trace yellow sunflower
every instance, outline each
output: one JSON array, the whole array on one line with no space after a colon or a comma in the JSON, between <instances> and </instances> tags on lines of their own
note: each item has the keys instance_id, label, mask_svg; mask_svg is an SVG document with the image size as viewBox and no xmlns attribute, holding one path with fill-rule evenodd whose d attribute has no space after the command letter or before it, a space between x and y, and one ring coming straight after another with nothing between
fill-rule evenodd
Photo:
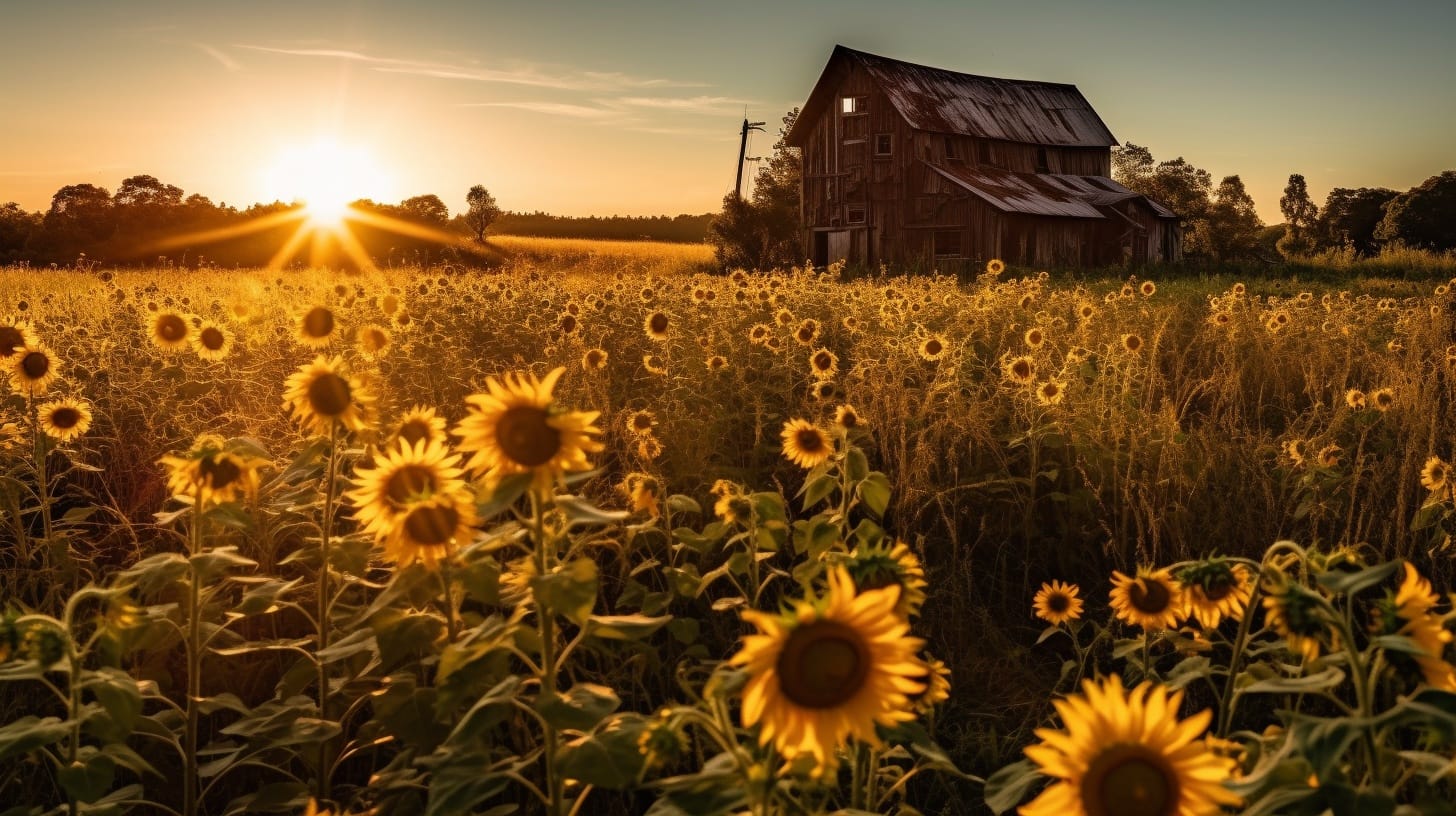
<instances>
[{"instance_id":1,"label":"yellow sunflower","mask_svg":"<svg viewBox=\"0 0 1456 816\"><path fill-rule=\"evenodd\" d=\"M1080 619L1084 606L1084 601L1078 597L1080 590L1077 585L1054 580L1043 584L1033 599L1033 615L1055 626Z\"/></svg>"},{"instance_id":2,"label":"yellow sunflower","mask_svg":"<svg viewBox=\"0 0 1456 816\"><path fill-rule=\"evenodd\" d=\"M644 320L644 331L649 338L659 341L665 340L669 337L670 319L667 314L659 310L651 312Z\"/></svg>"},{"instance_id":3,"label":"yellow sunflower","mask_svg":"<svg viewBox=\"0 0 1456 816\"><path fill-rule=\"evenodd\" d=\"M320 305L309 308L299 317L296 336L299 344L312 348L325 348L334 337L337 324L334 312L328 307Z\"/></svg>"},{"instance_id":4,"label":"yellow sunflower","mask_svg":"<svg viewBox=\"0 0 1456 816\"><path fill-rule=\"evenodd\" d=\"M18 351L10 359L10 380L12 389L17 392L31 396L41 396L59 376L57 361L45 343L37 342Z\"/></svg>"},{"instance_id":5,"label":"yellow sunflower","mask_svg":"<svg viewBox=\"0 0 1456 816\"><path fill-rule=\"evenodd\" d=\"M644 369L650 373L657 375L667 375L667 365L665 360L659 355L650 353L643 355L642 361Z\"/></svg>"},{"instance_id":6,"label":"yellow sunflower","mask_svg":"<svg viewBox=\"0 0 1456 816\"><path fill-rule=\"evenodd\" d=\"M877 724L889 726L915 719L907 696L925 690L926 666L915 656L923 641L909 636L909 624L894 612L900 590L894 586L857 593L848 572L840 567L830 571L828 592L816 602L798 601L789 614L774 615L756 611L743 611L742 618L757 627L757 633L744 636L742 648L729 661L745 668L749 676L742 695L741 719L745 727L759 726L759 744L771 744L790 762L801 754L812 755L819 773L837 767L837 752L851 737L878 747Z\"/></svg>"},{"instance_id":7,"label":"yellow sunflower","mask_svg":"<svg viewBox=\"0 0 1456 816\"><path fill-rule=\"evenodd\" d=\"M472 454L467 465L470 470L483 476L490 485L512 474L529 473L534 475L533 486L543 492L562 480L567 472L585 471L592 468L586 454L602 451L603 445L594 438L602 432L593 425L600 413L595 411L567 411L554 405L552 391L565 369L559 366L540 380L533 374L514 374L487 378L487 393L477 393L466 398L468 413L453 432L461 439L460 450Z\"/></svg>"},{"instance_id":8,"label":"yellow sunflower","mask_svg":"<svg viewBox=\"0 0 1456 816\"><path fill-rule=\"evenodd\" d=\"M772 329L768 324L758 323L750 328L748 336L750 343L760 345L764 344L772 334Z\"/></svg>"},{"instance_id":9,"label":"yellow sunflower","mask_svg":"<svg viewBox=\"0 0 1456 816\"><path fill-rule=\"evenodd\" d=\"M922 359L932 362L940 360L946 353L948 349L947 341L943 335L936 334L924 339L920 344L917 351Z\"/></svg>"},{"instance_id":10,"label":"yellow sunflower","mask_svg":"<svg viewBox=\"0 0 1456 816\"><path fill-rule=\"evenodd\" d=\"M1370 395L1370 402L1378 411L1385 412L1390 410L1395 405L1395 395L1393 390L1389 388L1382 388L1377 390Z\"/></svg>"},{"instance_id":11,"label":"yellow sunflower","mask_svg":"<svg viewBox=\"0 0 1456 816\"><path fill-rule=\"evenodd\" d=\"M6 360L28 347L32 347L38 343L39 339L29 322L11 317L0 320L0 360Z\"/></svg>"},{"instance_id":12,"label":"yellow sunflower","mask_svg":"<svg viewBox=\"0 0 1456 816\"><path fill-rule=\"evenodd\" d=\"M927 652L921 660L926 669L924 691L910 694L909 699L916 712L921 715L930 714L936 706L949 699L951 690L951 670L944 662L933 657Z\"/></svg>"},{"instance_id":13,"label":"yellow sunflower","mask_svg":"<svg viewBox=\"0 0 1456 816\"><path fill-rule=\"evenodd\" d=\"M897 539L890 545L882 544L871 546L861 545L854 550L845 565L860 592L892 586L900 586L900 595L895 610L906 619L917 616L926 598L925 591L928 586L921 561L905 542Z\"/></svg>"},{"instance_id":14,"label":"yellow sunflower","mask_svg":"<svg viewBox=\"0 0 1456 816\"><path fill-rule=\"evenodd\" d=\"M1006 267L1005 263L999 259L991 259L986 265L986 271L991 274L998 275L1004 271Z\"/></svg>"},{"instance_id":15,"label":"yellow sunflower","mask_svg":"<svg viewBox=\"0 0 1456 816\"><path fill-rule=\"evenodd\" d=\"M1147 682L1127 691L1116 674L1102 681L1086 680L1081 693L1053 702L1065 728L1061 730L1042 728L1034 732L1041 742L1026 748L1025 753L1044 774L1058 780L1018 812L1024 816L1130 816L1134 814L1160 814L1164 816L1211 816L1240 805L1242 800L1222 784L1232 778L1236 762L1213 752L1201 738L1213 715L1209 708L1181 721L1176 718L1184 693Z\"/></svg>"},{"instance_id":16,"label":"yellow sunflower","mask_svg":"<svg viewBox=\"0 0 1456 816\"><path fill-rule=\"evenodd\" d=\"M1246 565L1231 563L1222 558L1211 558L1190 565L1179 570L1177 577L1182 586L1189 616L1196 620L1204 629L1214 629L1225 618L1237 621L1242 619L1251 596L1253 579Z\"/></svg>"},{"instance_id":17,"label":"yellow sunflower","mask_svg":"<svg viewBox=\"0 0 1456 816\"><path fill-rule=\"evenodd\" d=\"M802 345L809 346L818 340L821 332L821 328L819 322L811 318L803 320L795 332L794 336L796 341Z\"/></svg>"},{"instance_id":18,"label":"yellow sunflower","mask_svg":"<svg viewBox=\"0 0 1456 816\"><path fill-rule=\"evenodd\" d=\"M1003 372L1006 379L1018 385L1028 385L1034 382L1036 377L1036 363L1030 356L1017 356L1006 361L1003 365Z\"/></svg>"},{"instance_id":19,"label":"yellow sunflower","mask_svg":"<svg viewBox=\"0 0 1456 816\"><path fill-rule=\"evenodd\" d=\"M591 371L600 370L606 367L608 359L608 352L600 348L592 348L583 353L581 364L584 371Z\"/></svg>"},{"instance_id":20,"label":"yellow sunflower","mask_svg":"<svg viewBox=\"0 0 1456 816\"><path fill-rule=\"evenodd\" d=\"M1150 297L1157 292L1157 285L1152 281L1143 281L1139 288L1139 293L1145 297Z\"/></svg>"},{"instance_id":21,"label":"yellow sunflower","mask_svg":"<svg viewBox=\"0 0 1456 816\"><path fill-rule=\"evenodd\" d=\"M1307 662L1318 658L1323 644L1332 640L1331 624L1327 621L1318 597L1298 584L1281 577L1266 582L1263 603L1266 626L1285 639L1291 651L1304 657Z\"/></svg>"},{"instance_id":22,"label":"yellow sunflower","mask_svg":"<svg viewBox=\"0 0 1456 816\"><path fill-rule=\"evenodd\" d=\"M411 505L441 494L465 494L467 488L462 478L458 455L451 455L441 441L421 439L415 442L401 441L374 457L374 467L356 471L354 488L344 494L356 507L354 515L362 530L381 540L391 532L398 520Z\"/></svg>"},{"instance_id":23,"label":"yellow sunflower","mask_svg":"<svg viewBox=\"0 0 1456 816\"><path fill-rule=\"evenodd\" d=\"M1050 380L1040 384L1036 390L1037 401L1044 405L1056 405L1063 400L1065 393L1065 384L1055 380Z\"/></svg>"},{"instance_id":24,"label":"yellow sunflower","mask_svg":"<svg viewBox=\"0 0 1456 816\"><path fill-rule=\"evenodd\" d=\"M566 337L573 337L577 335L580 329L580 321L578 315L569 311L559 315L556 323L556 327L560 334Z\"/></svg>"},{"instance_id":25,"label":"yellow sunflower","mask_svg":"<svg viewBox=\"0 0 1456 816\"><path fill-rule=\"evenodd\" d=\"M81 401L69 397L48 402L38 407L40 427L47 436L65 443L87 432L92 422L92 413L88 405Z\"/></svg>"},{"instance_id":26,"label":"yellow sunflower","mask_svg":"<svg viewBox=\"0 0 1456 816\"><path fill-rule=\"evenodd\" d=\"M711 355L705 361L705 365L708 370L716 372L726 369L729 365L728 359L722 355Z\"/></svg>"},{"instance_id":27,"label":"yellow sunflower","mask_svg":"<svg viewBox=\"0 0 1456 816\"><path fill-rule=\"evenodd\" d=\"M625 428L635 436L642 437L652 435L657 424L657 419L652 411L645 409L639 409L629 414L625 420Z\"/></svg>"},{"instance_id":28,"label":"yellow sunflower","mask_svg":"<svg viewBox=\"0 0 1456 816\"><path fill-rule=\"evenodd\" d=\"M439 442L444 443L448 438L445 419L439 415L434 407L415 405L403 413L396 422L392 439L411 445L424 441L428 443Z\"/></svg>"},{"instance_id":29,"label":"yellow sunflower","mask_svg":"<svg viewBox=\"0 0 1456 816\"><path fill-rule=\"evenodd\" d=\"M1110 604L1117 618L1130 625L1135 625L1147 630L1175 629L1185 616L1183 590L1167 568L1155 569L1140 567L1135 578L1117 571L1113 573L1113 588L1109 595Z\"/></svg>"},{"instance_id":30,"label":"yellow sunflower","mask_svg":"<svg viewBox=\"0 0 1456 816\"><path fill-rule=\"evenodd\" d=\"M385 557L401 567L406 567L421 561L429 570L438 568L440 560L449 558L457 548L469 542L478 519L474 503L466 490L453 493L439 493L425 499L411 503L396 516L392 527L382 540Z\"/></svg>"},{"instance_id":31,"label":"yellow sunflower","mask_svg":"<svg viewBox=\"0 0 1456 816\"><path fill-rule=\"evenodd\" d=\"M810 396L820 402L827 402L835 398L838 394L838 388L832 380L820 380L810 385Z\"/></svg>"},{"instance_id":32,"label":"yellow sunflower","mask_svg":"<svg viewBox=\"0 0 1456 816\"><path fill-rule=\"evenodd\" d=\"M1033 350L1040 348L1045 343L1045 334L1041 328L1037 327L1031 327L1023 335L1024 342Z\"/></svg>"},{"instance_id":33,"label":"yellow sunflower","mask_svg":"<svg viewBox=\"0 0 1456 816\"><path fill-rule=\"evenodd\" d=\"M825 348L821 348L814 351L810 357L811 374L817 379L826 380L833 378L839 372L838 355Z\"/></svg>"},{"instance_id":34,"label":"yellow sunflower","mask_svg":"<svg viewBox=\"0 0 1456 816\"><path fill-rule=\"evenodd\" d=\"M1367 404L1367 398L1365 393L1359 389L1352 388L1345 391L1345 401L1348 407L1354 410L1361 410L1365 408Z\"/></svg>"},{"instance_id":35,"label":"yellow sunflower","mask_svg":"<svg viewBox=\"0 0 1456 816\"><path fill-rule=\"evenodd\" d=\"M336 423L346 431L362 431L371 419L374 396L361 380L346 371L341 358L318 355L313 362L300 367L285 383L284 404L300 425L320 435L328 435Z\"/></svg>"},{"instance_id":36,"label":"yellow sunflower","mask_svg":"<svg viewBox=\"0 0 1456 816\"><path fill-rule=\"evenodd\" d=\"M180 455L166 455L158 461L168 469L168 488L173 496L199 501L204 508L209 505L235 501L240 497L249 498L256 494L259 482L258 470L267 464L266 460L243 451L230 451L228 445L221 437L214 434L200 435L188 451Z\"/></svg>"},{"instance_id":37,"label":"yellow sunflower","mask_svg":"<svg viewBox=\"0 0 1456 816\"><path fill-rule=\"evenodd\" d=\"M189 336L189 341L199 358L210 361L216 361L226 358L231 350L233 343L230 333L212 321L204 321L197 331Z\"/></svg>"},{"instance_id":38,"label":"yellow sunflower","mask_svg":"<svg viewBox=\"0 0 1456 816\"><path fill-rule=\"evenodd\" d=\"M817 426L806 420L797 418L786 422L781 433L784 455L791 462L805 469L811 469L827 461L833 452L833 444L827 434Z\"/></svg>"},{"instance_id":39,"label":"yellow sunflower","mask_svg":"<svg viewBox=\"0 0 1456 816\"><path fill-rule=\"evenodd\" d=\"M1454 636L1445 627L1442 616L1430 613L1438 600L1428 580L1422 577L1412 564L1407 561L1404 565L1404 579L1394 599L1395 614L1403 624L1397 633L1410 638L1420 647L1421 653L1413 656L1427 685L1450 692L1456 692L1456 668L1444 659L1444 651Z\"/></svg>"},{"instance_id":40,"label":"yellow sunflower","mask_svg":"<svg viewBox=\"0 0 1456 816\"><path fill-rule=\"evenodd\" d=\"M1143 345L1143 341L1141 337L1135 333L1123 334L1121 340L1121 346L1130 353L1135 353L1139 352Z\"/></svg>"},{"instance_id":41,"label":"yellow sunflower","mask_svg":"<svg viewBox=\"0 0 1456 816\"><path fill-rule=\"evenodd\" d=\"M843 430L847 431L864 428L866 424L863 418L853 406L848 404L843 404L836 408L834 424Z\"/></svg>"},{"instance_id":42,"label":"yellow sunflower","mask_svg":"<svg viewBox=\"0 0 1456 816\"><path fill-rule=\"evenodd\" d=\"M619 488L628 498L632 512L643 512L653 519L661 515L659 503L661 484L654 476L634 471L626 476Z\"/></svg>"},{"instance_id":43,"label":"yellow sunflower","mask_svg":"<svg viewBox=\"0 0 1456 816\"><path fill-rule=\"evenodd\" d=\"M375 324L368 324L357 329L355 341L358 349L365 357L375 359L384 356L392 344L392 336L388 328Z\"/></svg>"},{"instance_id":44,"label":"yellow sunflower","mask_svg":"<svg viewBox=\"0 0 1456 816\"><path fill-rule=\"evenodd\" d=\"M150 327L150 340L155 346L164 351L177 351L187 347L192 328L185 316L172 310L161 310L152 317Z\"/></svg>"},{"instance_id":45,"label":"yellow sunflower","mask_svg":"<svg viewBox=\"0 0 1456 816\"><path fill-rule=\"evenodd\" d=\"M1444 460L1437 456L1431 456L1425 461L1420 477L1420 484L1431 492L1442 492L1446 490L1450 481L1450 467Z\"/></svg>"}]
</instances>

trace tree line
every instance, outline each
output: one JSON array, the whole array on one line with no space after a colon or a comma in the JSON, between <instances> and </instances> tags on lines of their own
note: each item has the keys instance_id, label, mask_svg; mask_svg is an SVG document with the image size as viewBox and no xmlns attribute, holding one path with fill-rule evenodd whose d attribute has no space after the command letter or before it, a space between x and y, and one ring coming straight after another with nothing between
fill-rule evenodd
<instances>
[{"instance_id":1,"label":"tree line","mask_svg":"<svg viewBox=\"0 0 1456 816\"><path fill-rule=\"evenodd\" d=\"M96 184L68 184L55 193L47 210L31 213L13 202L0 205L0 264L65 265L94 262L115 265L167 263L195 266L249 267L267 264L298 228L303 205L274 202L240 209L182 189L148 174L125 178L114 193ZM574 217L503 211L484 185L474 185L467 194L467 209L453 215L437 194L413 196L393 205L360 198L350 206L357 212L385 218L355 220L348 229L375 263L430 263L476 255L475 261L495 254L485 252L486 233L605 239L702 242L713 214L645 217L615 216ZM381 226L387 220L404 230Z\"/></svg>"}]
</instances>

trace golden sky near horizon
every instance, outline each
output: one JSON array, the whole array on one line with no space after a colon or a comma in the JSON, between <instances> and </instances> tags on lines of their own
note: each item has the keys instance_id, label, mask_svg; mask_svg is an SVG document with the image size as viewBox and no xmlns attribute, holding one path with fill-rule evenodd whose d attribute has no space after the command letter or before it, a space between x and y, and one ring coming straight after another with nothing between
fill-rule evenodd
<instances>
[{"instance_id":1,"label":"golden sky near horizon","mask_svg":"<svg viewBox=\"0 0 1456 816\"><path fill-rule=\"evenodd\" d=\"M433 192L457 212L470 185L485 184L506 209L576 215L700 213L715 210L731 187L742 115L769 122L770 134L756 137L749 155L767 155L782 113L805 99L834 43L966 72L1075 83L1119 138L1148 146L1159 160L1181 155L1214 175L1241 174L1266 221L1280 221L1277 200L1290 172L1303 172L1318 203L1332 186L1409 187L1456 164L1456 105L1447 85L1456 65L1445 35L1456 28L1456 4L1413 0L1373 8L1354 2L1225 3L1209 9L1147 2L994 4L841 2L788 4L427 2L414 5L361 2L18 2L6 6L0 40L5 124L0 134L0 199L43 210L58 187L87 181L113 189L127 176L144 173L235 206L294 196L300 156L319 144L338 145L358 158L349 183L356 195L386 202Z\"/></svg>"}]
</instances>

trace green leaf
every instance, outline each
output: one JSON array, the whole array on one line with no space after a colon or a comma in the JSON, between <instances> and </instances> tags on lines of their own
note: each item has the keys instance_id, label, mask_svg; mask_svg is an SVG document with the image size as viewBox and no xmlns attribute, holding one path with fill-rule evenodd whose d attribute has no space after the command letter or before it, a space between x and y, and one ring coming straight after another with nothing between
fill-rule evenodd
<instances>
[{"instance_id":1,"label":"green leaf","mask_svg":"<svg viewBox=\"0 0 1456 816\"><path fill-rule=\"evenodd\" d=\"M57 780L65 791L80 802L89 803L99 799L110 790L115 776L116 765L112 759L91 746L85 746L77 760L58 768L56 772Z\"/></svg>"},{"instance_id":2,"label":"green leaf","mask_svg":"<svg viewBox=\"0 0 1456 816\"><path fill-rule=\"evenodd\" d=\"M866 478L870 472L867 459L863 451L856 447L850 447L846 455L845 464L848 478L851 483L859 482Z\"/></svg>"},{"instance_id":3,"label":"green leaf","mask_svg":"<svg viewBox=\"0 0 1456 816\"><path fill-rule=\"evenodd\" d=\"M1014 808L1024 799L1034 786L1045 779L1031 760L1025 759L999 769L988 778L985 785L985 804L998 816Z\"/></svg>"},{"instance_id":4,"label":"green leaf","mask_svg":"<svg viewBox=\"0 0 1456 816\"><path fill-rule=\"evenodd\" d=\"M1352 595L1360 592L1367 588L1383 583L1390 579L1402 565L1402 561L1394 560L1351 573L1336 571L1327 572L1320 575L1317 581L1324 587L1334 592Z\"/></svg>"},{"instance_id":5,"label":"green leaf","mask_svg":"<svg viewBox=\"0 0 1456 816\"><path fill-rule=\"evenodd\" d=\"M477 503L477 513L482 520L490 519L512 506L523 496L534 478L533 473L521 473L508 476L500 480L491 494L485 501Z\"/></svg>"},{"instance_id":6,"label":"green leaf","mask_svg":"<svg viewBox=\"0 0 1456 816\"><path fill-rule=\"evenodd\" d=\"M279 610L278 600L302 583L302 579L287 581L269 579L245 592L234 610L238 615L248 616L268 614Z\"/></svg>"},{"instance_id":7,"label":"green leaf","mask_svg":"<svg viewBox=\"0 0 1456 816\"><path fill-rule=\"evenodd\" d=\"M666 505L669 512L675 514L681 514L688 513L701 515L702 511L700 504L695 500L688 496L680 494L675 494L668 497Z\"/></svg>"},{"instance_id":8,"label":"green leaf","mask_svg":"<svg viewBox=\"0 0 1456 816\"><path fill-rule=\"evenodd\" d=\"M100 706L96 716L86 718L85 727L87 731L108 742L118 742L125 739L132 731L142 711L143 703L142 695L135 679L119 668L104 668L97 671L82 673L82 688L93 693Z\"/></svg>"},{"instance_id":9,"label":"green leaf","mask_svg":"<svg viewBox=\"0 0 1456 816\"><path fill-rule=\"evenodd\" d=\"M559 495L555 497L556 508L566 516L568 528L586 524L597 525L607 525L622 522L631 515L625 511L609 511L601 509L581 497L569 495Z\"/></svg>"},{"instance_id":10,"label":"green leaf","mask_svg":"<svg viewBox=\"0 0 1456 816\"><path fill-rule=\"evenodd\" d=\"M677 617L668 622L666 626L668 631L678 642L688 645L697 642L700 632L701 624L698 619L691 617Z\"/></svg>"},{"instance_id":11,"label":"green leaf","mask_svg":"<svg viewBox=\"0 0 1456 816\"><path fill-rule=\"evenodd\" d=\"M878 519L882 519L888 507L891 496L891 488L887 475L877 471L869 474L858 486L859 499L868 512Z\"/></svg>"},{"instance_id":12,"label":"green leaf","mask_svg":"<svg viewBox=\"0 0 1456 816\"><path fill-rule=\"evenodd\" d=\"M517 696L521 682L519 675L510 675L477 699L468 711L459 720L451 731L441 751L467 753L474 747L483 744L488 731L511 717L511 701Z\"/></svg>"},{"instance_id":13,"label":"green leaf","mask_svg":"<svg viewBox=\"0 0 1456 816\"><path fill-rule=\"evenodd\" d=\"M799 492L803 497L802 507L806 511L817 505L832 493L838 485L838 480L836 475L832 473L823 473L805 483Z\"/></svg>"},{"instance_id":14,"label":"green leaf","mask_svg":"<svg viewBox=\"0 0 1456 816\"><path fill-rule=\"evenodd\" d=\"M647 637L672 620L672 615L653 617L639 614L611 616L601 615L592 615L587 621L586 632L590 635L606 639L633 640L640 640Z\"/></svg>"},{"instance_id":15,"label":"green leaf","mask_svg":"<svg viewBox=\"0 0 1456 816\"><path fill-rule=\"evenodd\" d=\"M0 759L23 754L54 743L66 737L70 732L69 724L55 717L38 718L34 716L26 716L0 727Z\"/></svg>"},{"instance_id":16,"label":"green leaf","mask_svg":"<svg viewBox=\"0 0 1456 816\"><path fill-rule=\"evenodd\" d=\"M1304 693L1334 689L1345 679L1345 673L1337 666L1330 666L1315 674L1296 677L1282 677L1278 676L1261 679L1238 688L1237 692L1241 694L1254 693Z\"/></svg>"},{"instance_id":17,"label":"green leaf","mask_svg":"<svg viewBox=\"0 0 1456 816\"><path fill-rule=\"evenodd\" d=\"M257 562L238 553L236 547L227 546L200 553L191 557L190 561L200 583L206 584L219 575L236 568L257 567Z\"/></svg>"},{"instance_id":18,"label":"green leaf","mask_svg":"<svg viewBox=\"0 0 1456 816\"><path fill-rule=\"evenodd\" d=\"M437 642L443 638L446 629L445 622L433 613L412 614L391 610L376 614L369 622L379 648L380 660L387 667L397 666L407 661L423 657L435 651Z\"/></svg>"},{"instance_id":19,"label":"green leaf","mask_svg":"<svg viewBox=\"0 0 1456 816\"><path fill-rule=\"evenodd\" d=\"M500 596L499 589L501 569L500 563L492 555L485 553L478 553L478 557L473 558L451 573L452 577L459 581L469 597L480 603L493 605L499 603Z\"/></svg>"},{"instance_id":20,"label":"green leaf","mask_svg":"<svg viewBox=\"0 0 1456 816\"><path fill-rule=\"evenodd\" d=\"M590 683L578 683L563 694L547 691L538 696L535 705L536 710L554 727L565 730L589 731L617 709L621 702L615 691L608 687Z\"/></svg>"},{"instance_id":21,"label":"green leaf","mask_svg":"<svg viewBox=\"0 0 1456 816\"><path fill-rule=\"evenodd\" d=\"M644 758L637 744L645 726L644 718L635 714L626 714L615 717L591 735L578 738L564 745L559 759L561 772L568 777L590 785L613 790L627 790L635 785L642 771Z\"/></svg>"},{"instance_id":22,"label":"green leaf","mask_svg":"<svg viewBox=\"0 0 1456 816\"><path fill-rule=\"evenodd\" d=\"M579 558L561 567L558 571L548 575L531 578L532 589L539 608L548 613L562 615L578 625L585 625L595 604L598 584L597 566L590 558Z\"/></svg>"},{"instance_id":23,"label":"green leaf","mask_svg":"<svg viewBox=\"0 0 1456 816\"><path fill-rule=\"evenodd\" d=\"M177 553L162 553L144 559L133 566L114 574L113 586L123 584L135 586L140 594L147 596L153 595L173 585L186 575L188 564L186 557Z\"/></svg>"}]
</instances>

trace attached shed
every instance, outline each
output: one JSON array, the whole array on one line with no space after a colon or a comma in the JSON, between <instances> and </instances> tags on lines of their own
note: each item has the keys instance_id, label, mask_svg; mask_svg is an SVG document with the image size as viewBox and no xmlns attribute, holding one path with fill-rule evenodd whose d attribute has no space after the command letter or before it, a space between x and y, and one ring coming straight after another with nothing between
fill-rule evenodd
<instances>
[{"instance_id":1,"label":"attached shed","mask_svg":"<svg viewBox=\"0 0 1456 816\"><path fill-rule=\"evenodd\" d=\"M1072 85L984 77L913 64L837 46L786 140L802 150L801 224L805 255L821 265L839 259L865 264L892 263L948 269L977 266L994 257L1023 266L1089 266L1176 260L1182 256L1179 218L1166 207L1111 180L1111 147L1118 143L1081 93Z\"/></svg>"}]
</instances>

